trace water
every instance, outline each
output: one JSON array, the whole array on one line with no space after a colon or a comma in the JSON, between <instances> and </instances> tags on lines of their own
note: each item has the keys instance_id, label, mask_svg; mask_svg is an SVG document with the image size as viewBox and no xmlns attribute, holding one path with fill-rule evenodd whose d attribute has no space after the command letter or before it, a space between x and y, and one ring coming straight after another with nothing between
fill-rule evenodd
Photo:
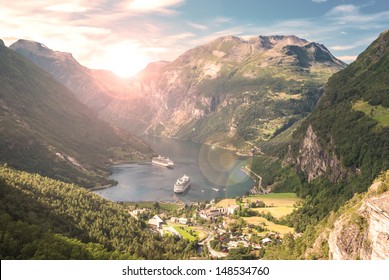
<instances>
[{"instance_id":1,"label":"water","mask_svg":"<svg viewBox=\"0 0 389 280\"><path fill-rule=\"evenodd\" d=\"M163 138L147 137L146 141L156 153L168 157L174 161L175 165L173 169L170 169L148 163L122 164L112 166L112 175L110 178L119 182L117 186L95 192L106 198L115 201L171 201L180 200L186 202L211 200L214 198L229 198L243 195L252 188L254 184L253 180L241 171L241 167L249 163L251 159L240 157L229 151L215 147L202 144L172 139ZM183 194L174 194L173 190L173 186L176 180L185 174L191 177L191 187Z\"/></svg>"}]
</instances>

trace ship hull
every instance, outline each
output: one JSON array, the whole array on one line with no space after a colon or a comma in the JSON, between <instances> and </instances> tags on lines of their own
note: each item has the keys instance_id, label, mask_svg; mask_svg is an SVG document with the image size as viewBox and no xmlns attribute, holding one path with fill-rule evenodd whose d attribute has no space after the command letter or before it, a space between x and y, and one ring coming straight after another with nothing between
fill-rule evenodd
<instances>
[{"instance_id":1,"label":"ship hull","mask_svg":"<svg viewBox=\"0 0 389 280\"><path fill-rule=\"evenodd\" d=\"M169 168L173 168L174 164L174 162L168 158L160 156L156 157L155 156L152 160L152 164L153 164L164 167Z\"/></svg>"},{"instance_id":2,"label":"ship hull","mask_svg":"<svg viewBox=\"0 0 389 280\"><path fill-rule=\"evenodd\" d=\"M187 190L190 185L190 178L188 176L185 175L181 178L177 179L176 183L175 184L173 189L174 193L179 194L183 193Z\"/></svg>"},{"instance_id":3,"label":"ship hull","mask_svg":"<svg viewBox=\"0 0 389 280\"><path fill-rule=\"evenodd\" d=\"M173 168L173 165L165 163L157 162L152 161L152 164L168 168Z\"/></svg>"},{"instance_id":4,"label":"ship hull","mask_svg":"<svg viewBox=\"0 0 389 280\"><path fill-rule=\"evenodd\" d=\"M182 189L174 189L174 193L177 194L181 194L185 192L190 186L190 183L188 183L188 185Z\"/></svg>"}]
</instances>

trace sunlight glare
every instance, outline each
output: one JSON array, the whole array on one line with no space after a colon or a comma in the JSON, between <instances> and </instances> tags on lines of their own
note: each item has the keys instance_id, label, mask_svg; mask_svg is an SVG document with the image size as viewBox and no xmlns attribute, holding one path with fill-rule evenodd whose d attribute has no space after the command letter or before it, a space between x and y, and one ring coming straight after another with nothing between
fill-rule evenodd
<instances>
[{"instance_id":1,"label":"sunlight glare","mask_svg":"<svg viewBox=\"0 0 389 280\"><path fill-rule=\"evenodd\" d=\"M109 48L106 53L104 58L105 62L105 68L112 71L117 75L125 78L130 77L136 74L140 71L144 69L149 62L150 59L145 55L140 46L134 43L130 42L123 42L115 45Z\"/></svg>"}]
</instances>

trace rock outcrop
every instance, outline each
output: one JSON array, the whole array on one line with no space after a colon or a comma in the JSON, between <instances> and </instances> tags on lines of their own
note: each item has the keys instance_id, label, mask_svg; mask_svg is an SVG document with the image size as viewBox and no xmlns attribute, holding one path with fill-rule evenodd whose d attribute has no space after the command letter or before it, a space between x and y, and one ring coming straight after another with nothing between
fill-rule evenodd
<instances>
[{"instance_id":1,"label":"rock outcrop","mask_svg":"<svg viewBox=\"0 0 389 280\"><path fill-rule=\"evenodd\" d=\"M305 135L300 144L298 155L295 157L289 152L285 159L285 163L293 164L298 170L303 172L306 176L309 183L310 182L319 177L325 174L328 174L331 181L335 182L345 177L347 172L342 166L340 162L335 154L330 154L320 145L318 136L314 132L312 125L308 125Z\"/></svg>"},{"instance_id":2,"label":"rock outcrop","mask_svg":"<svg viewBox=\"0 0 389 280\"><path fill-rule=\"evenodd\" d=\"M385 183L384 181L373 184L366 196L356 206L356 212L349 208L337 219L332 230L330 231L328 241L330 258L339 260L360 259L368 260L371 259L389 259L389 190L379 195L374 194L374 189ZM387 179L389 173L387 172Z\"/></svg>"}]
</instances>

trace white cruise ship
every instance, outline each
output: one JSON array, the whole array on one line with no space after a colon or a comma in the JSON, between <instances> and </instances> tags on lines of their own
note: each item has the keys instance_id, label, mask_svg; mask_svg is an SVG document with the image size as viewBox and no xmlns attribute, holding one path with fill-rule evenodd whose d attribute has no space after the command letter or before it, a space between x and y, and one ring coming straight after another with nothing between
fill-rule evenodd
<instances>
[{"instance_id":1,"label":"white cruise ship","mask_svg":"<svg viewBox=\"0 0 389 280\"><path fill-rule=\"evenodd\" d=\"M153 157L152 159L152 163L158 165L170 168L173 168L174 164L174 162L168 158L160 155L157 157Z\"/></svg>"},{"instance_id":2,"label":"white cruise ship","mask_svg":"<svg viewBox=\"0 0 389 280\"><path fill-rule=\"evenodd\" d=\"M174 186L174 192L177 193L181 193L185 192L185 191L190 185L190 177L186 175L184 175L184 176L178 179L177 180Z\"/></svg>"}]
</instances>

